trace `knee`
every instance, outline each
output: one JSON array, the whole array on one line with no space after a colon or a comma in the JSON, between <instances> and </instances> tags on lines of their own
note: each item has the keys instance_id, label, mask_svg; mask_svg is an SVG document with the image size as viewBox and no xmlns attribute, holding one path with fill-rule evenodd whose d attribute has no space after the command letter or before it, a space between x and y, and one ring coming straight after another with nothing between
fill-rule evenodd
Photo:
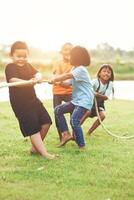
<instances>
[{"instance_id":1,"label":"knee","mask_svg":"<svg viewBox=\"0 0 134 200\"><path fill-rule=\"evenodd\" d=\"M85 115L86 117L86 118L90 116L91 112L92 111L86 111Z\"/></svg>"}]
</instances>

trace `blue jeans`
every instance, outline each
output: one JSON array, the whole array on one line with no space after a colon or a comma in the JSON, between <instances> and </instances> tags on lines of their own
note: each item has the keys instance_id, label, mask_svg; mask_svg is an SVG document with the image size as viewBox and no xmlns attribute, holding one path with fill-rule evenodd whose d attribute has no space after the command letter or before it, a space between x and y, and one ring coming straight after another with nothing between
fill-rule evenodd
<instances>
[{"instance_id":1,"label":"blue jeans","mask_svg":"<svg viewBox=\"0 0 134 200\"><path fill-rule=\"evenodd\" d=\"M80 121L83 116L87 110L87 109L84 108L79 106L74 105L70 102L68 102L61 105L58 105L55 109L55 113L57 120L58 126L60 131L63 132L68 131L68 127L64 114L67 113L71 113L71 118L70 120L71 126L74 132L76 137L76 141L79 147L81 147L85 146L85 142L84 140L83 133L80 123Z\"/></svg>"},{"instance_id":2,"label":"blue jeans","mask_svg":"<svg viewBox=\"0 0 134 200\"><path fill-rule=\"evenodd\" d=\"M58 95L53 95L53 108L54 108L58 105L62 104L63 100L65 102L67 102L71 101L72 95L73 94L62 94L64 95L60 94L56 94ZM55 116L55 123L57 128L59 128L58 125L56 115Z\"/></svg>"}]
</instances>

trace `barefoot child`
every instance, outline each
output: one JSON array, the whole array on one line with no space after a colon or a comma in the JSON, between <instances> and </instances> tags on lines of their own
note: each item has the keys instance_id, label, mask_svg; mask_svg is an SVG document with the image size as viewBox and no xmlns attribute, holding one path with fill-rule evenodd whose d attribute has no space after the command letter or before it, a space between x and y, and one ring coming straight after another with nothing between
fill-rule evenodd
<instances>
[{"instance_id":1,"label":"barefoot child","mask_svg":"<svg viewBox=\"0 0 134 200\"><path fill-rule=\"evenodd\" d=\"M29 64L27 60L28 58L29 51L27 46L26 43L20 41L16 41L11 47L10 56L12 60L12 63L8 64L6 67L5 71L7 82L17 82L26 81L25 85L9 88L10 101L12 108L19 123L20 129L24 137L25 137L29 136L31 141L32 147L31 152L35 152L40 154L42 156L51 159L55 158L54 157L54 155L49 154L43 144L43 141L48 131L50 126L52 123L51 119L47 111L41 102L36 96L35 92L34 85L41 80L41 75L37 71L35 68L33 68L31 64ZM32 82L28 83L30 79Z\"/></svg>"},{"instance_id":2,"label":"barefoot child","mask_svg":"<svg viewBox=\"0 0 134 200\"><path fill-rule=\"evenodd\" d=\"M86 68L90 63L90 56L87 50L81 46L77 46L73 48L71 52L70 63L74 66L71 72L63 74L51 79L50 83L55 83L59 81L63 81L68 79L72 79L72 86L73 90L72 95L72 100L69 102L59 105L55 108L55 112L57 119L58 124L60 131L62 134L62 138L60 144L60 146L62 146L68 141L73 138L72 137L71 135L70 135L66 120L64 116L65 113L71 113L71 118L70 123L71 121L71 126L75 134L76 140L76 142L81 149L85 147L85 143L83 135L83 131L81 127L80 120L86 112L88 110L90 111L92 107L94 97L93 90L91 82L90 77Z\"/></svg>"},{"instance_id":3,"label":"barefoot child","mask_svg":"<svg viewBox=\"0 0 134 200\"><path fill-rule=\"evenodd\" d=\"M99 114L101 120L102 122L105 118L105 108L104 104L107 99L109 98L112 93L113 85L114 75L112 67L110 64L103 64L100 68L97 74L97 79L93 80L92 82L95 93L95 95L97 102ZM95 105L95 103L94 103L92 108L91 111L86 113L81 120L81 125L84 122L87 117L91 117L92 118L97 116ZM99 120L97 119L89 129L88 132L89 136L100 124Z\"/></svg>"}]
</instances>

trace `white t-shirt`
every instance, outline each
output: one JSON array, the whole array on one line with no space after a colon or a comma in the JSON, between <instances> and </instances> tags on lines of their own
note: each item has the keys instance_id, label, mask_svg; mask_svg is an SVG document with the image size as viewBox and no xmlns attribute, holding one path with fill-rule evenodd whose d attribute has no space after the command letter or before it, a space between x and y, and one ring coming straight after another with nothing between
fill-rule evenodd
<instances>
[{"instance_id":1,"label":"white t-shirt","mask_svg":"<svg viewBox=\"0 0 134 200\"><path fill-rule=\"evenodd\" d=\"M98 93L99 91L99 93L104 95L107 96L108 99L111 99L113 84L112 80L111 82L110 80L109 84L104 84L99 80L98 82L98 79L93 79L92 82L93 88L95 92L98 88L99 87ZM99 86L100 84L100 88Z\"/></svg>"}]
</instances>

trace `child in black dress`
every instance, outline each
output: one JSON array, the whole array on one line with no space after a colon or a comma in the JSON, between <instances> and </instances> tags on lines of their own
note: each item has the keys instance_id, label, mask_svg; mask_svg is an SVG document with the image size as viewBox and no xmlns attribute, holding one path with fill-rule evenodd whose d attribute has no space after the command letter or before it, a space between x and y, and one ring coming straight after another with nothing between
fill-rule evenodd
<instances>
[{"instance_id":1,"label":"child in black dress","mask_svg":"<svg viewBox=\"0 0 134 200\"><path fill-rule=\"evenodd\" d=\"M31 152L35 152L40 154L42 156L51 159L55 158L54 157L54 155L48 153L46 149L43 144L43 141L48 131L50 126L52 123L51 119L47 111L40 100L37 97L35 93L34 85L41 80L41 74L34 68L33 68L31 64L29 64L27 60L29 52L28 48L25 42L17 41L11 47L10 58L11 56L12 62L13 63L8 64L6 67L5 71L7 82L13 82L26 81L23 85L9 88L10 101L11 105L12 108L19 123L20 129L24 137L25 137L29 136L32 144L32 147ZM31 80L30 84L29 80Z\"/></svg>"}]
</instances>

